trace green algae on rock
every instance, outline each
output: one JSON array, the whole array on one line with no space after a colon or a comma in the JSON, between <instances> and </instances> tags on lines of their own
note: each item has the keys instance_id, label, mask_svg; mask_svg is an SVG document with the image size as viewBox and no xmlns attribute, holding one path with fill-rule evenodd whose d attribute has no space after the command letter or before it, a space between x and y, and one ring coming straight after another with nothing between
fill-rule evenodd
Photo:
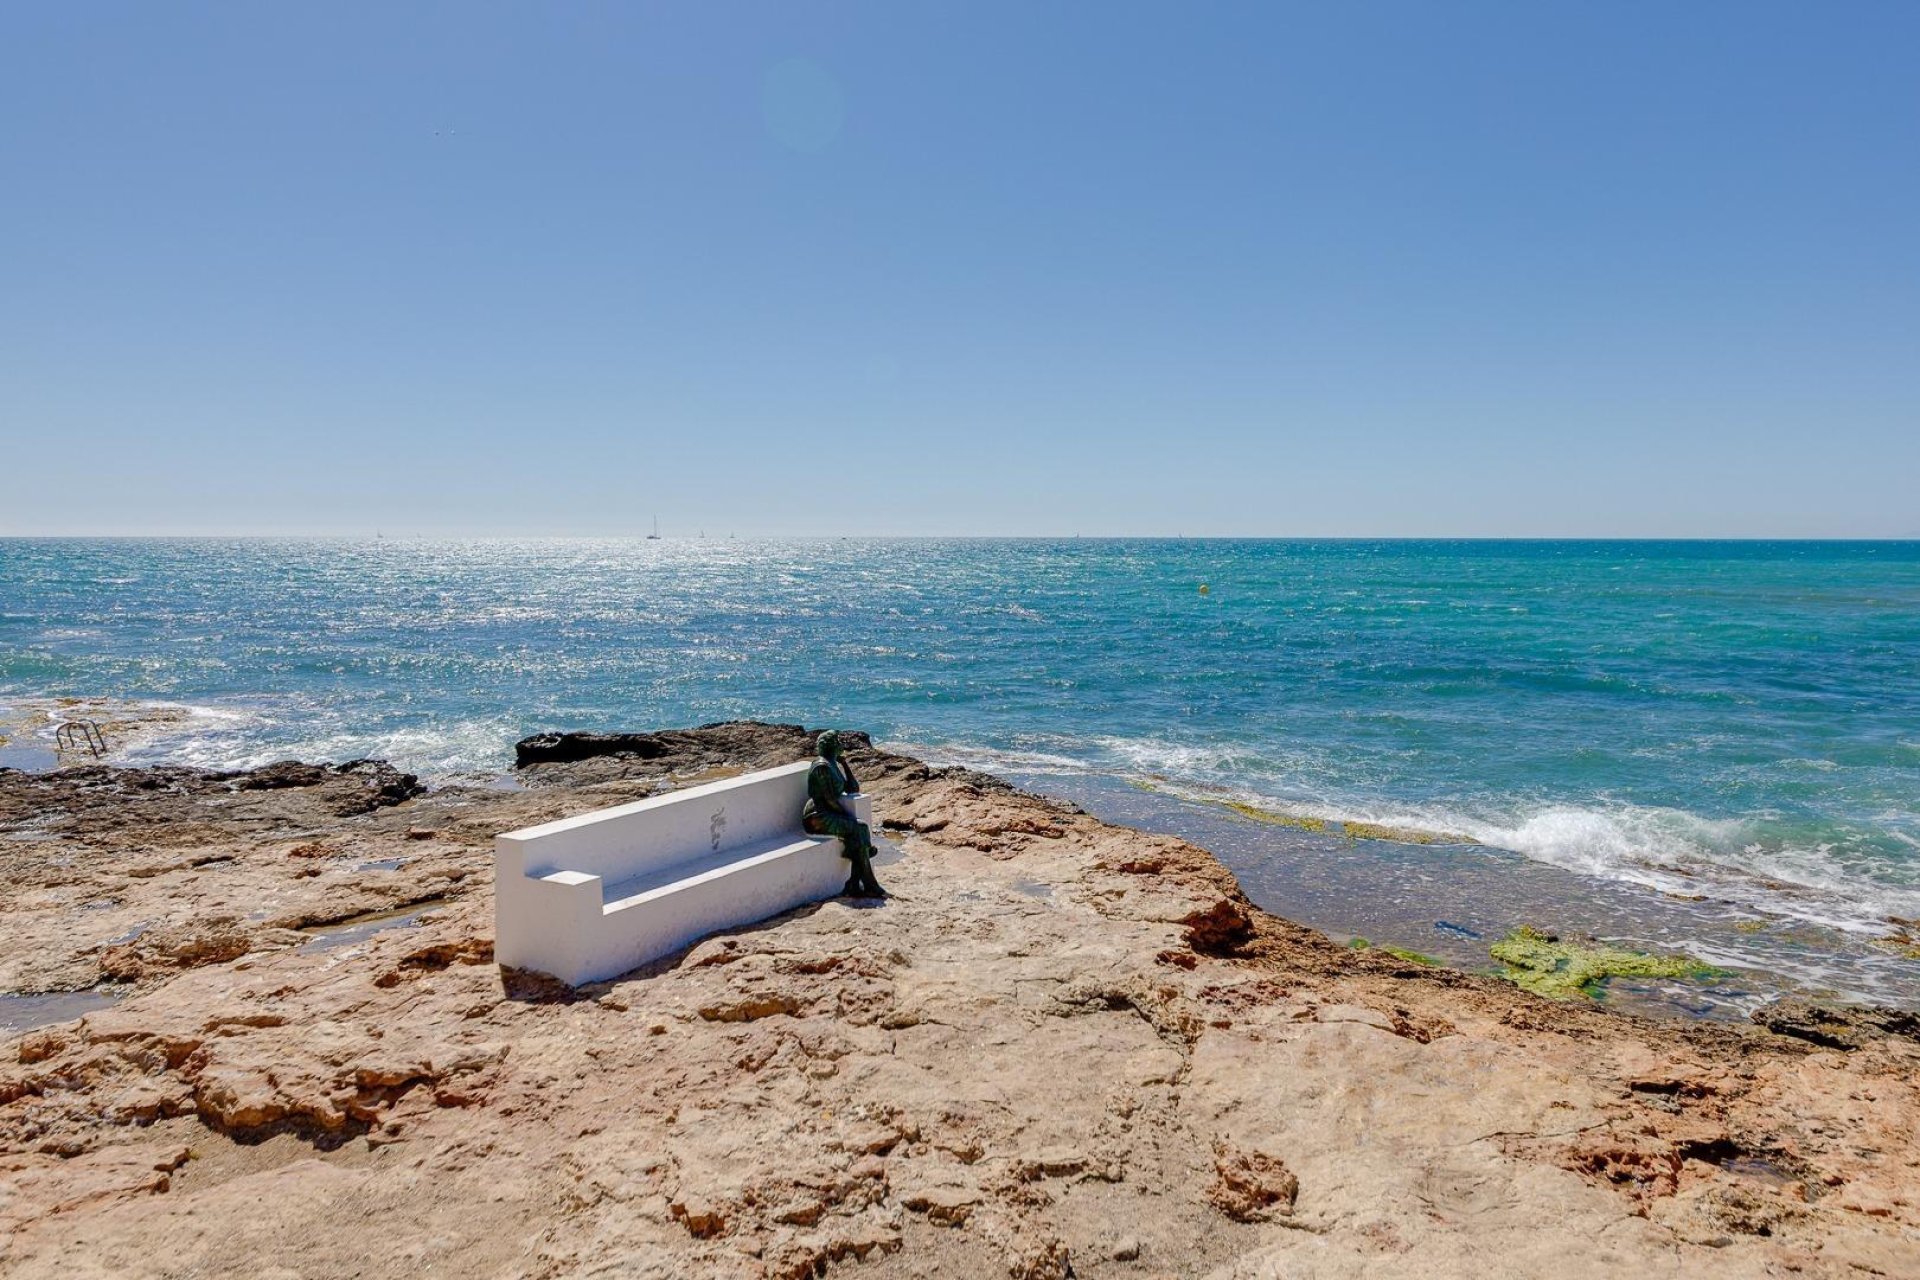
<instances>
[{"instance_id":1,"label":"green algae on rock","mask_svg":"<svg viewBox=\"0 0 1920 1280\"><path fill-rule=\"evenodd\" d=\"M1424 845L1478 845L1478 839L1462 833L1387 825L1354 819L1342 820L1272 809L1243 801L1193 793L1194 789L1212 791L1221 789L1191 784L1181 787L1160 785L1166 780L1155 775L1156 780L1131 779L1129 784L1141 791L1219 806L1254 822L1298 829L1312 834L1342 836L1350 840L1372 840L1393 843Z\"/></svg>"},{"instance_id":2,"label":"green algae on rock","mask_svg":"<svg viewBox=\"0 0 1920 1280\"><path fill-rule=\"evenodd\" d=\"M1689 956L1651 954L1602 945L1583 947L1562 941L1522 924L1490 947L1491 956L1506 966L1504 977L1532 993L1563 1000L1579 995L1597 998L1608 979L1615 977L1696 978L1711 976L1715 969Z\"/></svg>"},{"instance_id":3,"label":"green algae on rock","mask_svg":"<svg viewBox=\"0 0 1920 1280\"><path fill-rule=\"evenodd\" d=\"M1342 832L1349 839L1364 839L1398 843L1423 845L1446 844L1472 845L1480 842L1462 834L1401 827L1347 819L1341 824Z\"/></svg>"},{"instance_id":4,"label":"green algae on rock","mask_svg":"<svg viewBox=\"0 0 1920 1280\"><path fill-rule=\"evenodd\" d=\"M1374 943L1363 937L1355 936L1348 944L1349 948L1355 950L1373 949L1392 956L1405 962L1431 967L1441 966L1441 961L1434 956L1412 949Z\"/></svg>"},{"instance_id":5,"label":"green algae on rock","mask_svg":"<svg viewBox=\"0 0 1920 1280\"><path fill-rule=\"evenodd\" d=\"M1330 823L1325 819L1312 816L1281 813L1238 801L1223 801L1225 807L1249 819L1273 825L1287 826L1318 834L1327 834L1330 830Z\"/></svg>"}]
</instances>

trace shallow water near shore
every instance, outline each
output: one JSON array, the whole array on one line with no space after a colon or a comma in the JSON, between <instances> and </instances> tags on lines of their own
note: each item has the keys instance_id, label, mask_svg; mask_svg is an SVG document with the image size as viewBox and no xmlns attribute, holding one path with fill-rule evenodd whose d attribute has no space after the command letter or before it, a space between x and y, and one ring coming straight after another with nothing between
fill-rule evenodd
<instances>
[{"instance_id":1,"label":"shallow water near shore","mask_svg":"<svg viewBox=\"0 0 1920 1280\"><path fill-rule=\"evenodd\" d=\"M1357 939L1417 951L1464 970L1499 971L1488 947L1517 925L1528 924L1573 938L1591 936L1629 949L1691 955L1722 971L1700 981L1613 980L1602 997L1609 1005L1650 1014L1744 1021L1753 1010L1783 994L1920 1006L1920 964L1844 931L1756 915L1732 903L1648 896L1625 886L1530 861L1510 851L1472 845L1422 844L1346 838L1253 820L1224 805L1184 800L1111 779L1012 775L1016 785L1079 805L1103 820L1185 838L1217 855L1256 903L1275 914L1322 929L1339 940Z\"/></svg>"},{"instance_id":2,"label":"shallow water near shore","mask_svg":"<svg viewBox=\"0 0 1920 1280\"><path fill-rule=\"evenodd\" d=\"M1396 941L1395 917L1468 915L1447 902L1502 904L1494 937L1515 919L1663 946L1689 945L1707 960L1857 997L1915 1004L1915 962L1897 943L1920 898L1920 543L977 541L698 541L0 540L0 703L38 711L58 695L134 701L154 716L123 715L109 736L116 761L238 767L280 759L384 758L432 778L502 774L517 736L552 728L637 729L746 717L846 725L920 756L1039 780L1051 789L1157 787L1142 814L1206 812L1207 836L1263 901L1345 929L1310 906L1366 898L1349 930ZM1332 842L1314 865L1326 885L1287 887L1298 841L1282 823L1229 823L1229 803L1298 823L1396 836ZM15 736L0 751L39 753L39 741ZM1443 937L1403 944L1454 957Z\"/></svg>"}]
</instances>

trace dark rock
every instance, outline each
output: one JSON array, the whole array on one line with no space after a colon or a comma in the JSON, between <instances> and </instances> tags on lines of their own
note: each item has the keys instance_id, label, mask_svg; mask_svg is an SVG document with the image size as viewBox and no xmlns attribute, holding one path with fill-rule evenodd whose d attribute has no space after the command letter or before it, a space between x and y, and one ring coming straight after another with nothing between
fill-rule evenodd
<instances>
[{"instance_id":1,"label":"dark rock","mask_svg":"<svg viewBox=\"0 0 1920 1280\"><path fill-rule=\"evenodd\" d=\"M426 791L416 775L399 771L383 760L359 759L336 765L322 765L290 760L277 762L253 770L205 774L208 779L223 781L236 791L256 791L324 787L331 811L340 816L351 816L402 803ZM119 775L127 786L151 791L173 781L157 770L143 772L128 770ZM353 785L338 786L343 781Z\"/></svg>"},{"instance_id":2,"label":"dark rock","mask_svg":"<svg viewBox=\"0 0 1920 1280\"><path fill-rule=\"evenodd\" d=\"M359 759L333 767L332 772L336 777L357 780L362 785L334 803L334 811L342 816L349 816L399 804L424 793L427 789L414 774L402 772L383 760Z\"/></svg>"},{"instance_id":3,"label":"dark rock","mask_svg":"<svg viewBox=\"0 0 1920 1280\"><path fill-rule=\"evenodd\" d=\"M1817 1004L1803 1000L1782 1000L1754 1012L1750 1020L1770 1031L1825 1047L1846 1050L1857 1049L1877 1037L1898 1037L1920 1042L1920 1013L1877 1006L1838 1007Z\"/></svg>"},{"instance_id":4,"label":"dark rock","mask_svg":"<svg viewBox=\"0 0 1920 1280\"><path fill-rule=\"evenodd\" d=\"M516 767L547 763L570 763L607 755L630 755L645 759L657 758L668 754L669 747L658 735L648 733L548 732L526 737L515 744Z\"/></svg>"},{"instance_id":5,"label":"dark rock","mask_svg":"<svg viewBox=\"0 0 1920 1280\"><path fill-rule=\"evenodd\" d=\"M381 761L359 760L335 766L283 760L254 770L207 770L176 766L137 767L89 766L42 774L0 772L0 823L19 821L31 815L60 815L62 832L73 839L117 839L136 826L161 843L200 844L205 832L195 828L217 807L224 822L261 830L312 824L316 818L363 815L414 798L426 791L418 778Z\"/></svg>"},{"instance_id":6,"label":"dark rock","mask_svg":"<svg viewBox=\"0 0 1920 1280\"><path fill-rule=\"evenodd\" d=\"M1231 900L1221 899L1208 909L1191 913L1180 922L1188 928L1185 939L1191 950L1202 955L1229 956L1236 954L1254 938L1254 928L1251 918L1244 908Z\"/></svg>"},{"instance_id":7,"label":"dark rock","mask_svg":"<svg viewBox=\"0 0 1920 1280\"><path fill-rule=\"evenodd\" d=\"M236 790L264 790L316 786L327 780L328 772L324 766L287 760L272 763L234 776L232 784Z\"/></svg>"},{"instance_id":8,"label":"dark rock","mask_svg":"<svg viewBox=\"0 0 1920 1280\"><path fill-rule=\"evenodd\" d=\"M599 759L633 762L654 762L647 772L657 771L658 764L680 770L725 765L757 769L810 757L818 730L795 724L732 721L704 724L693 730L663 730L655 732L546 732L526 737L515 744L516 767L564 765ZM868 733L841 728L843 747L858 767L862 760L876 761Z\"/></svg>"}]
</instances>

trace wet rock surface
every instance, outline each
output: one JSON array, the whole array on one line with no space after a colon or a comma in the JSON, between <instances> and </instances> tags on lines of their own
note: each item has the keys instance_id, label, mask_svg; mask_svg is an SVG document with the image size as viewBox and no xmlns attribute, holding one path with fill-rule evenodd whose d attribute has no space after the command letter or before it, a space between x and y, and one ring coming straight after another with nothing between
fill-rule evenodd
<instances>
[{"instance_id":1,"label":"wet rock surface","mask_svg":"<svg viewBox=\"0 0 1920 1280\"><path fill-rule=\"evenodd\" d=\"M111 1006L0 1041L0 1271L17 1276L1134 1276L1911 1276L1920 1257L1919 1044L1885 1014L1778 1009L1774 1029L1659 1024L1544 1000L1500 982L1349 949L1255 909L1212 856L1179 840L1117 828L974 772L936 769L854 739L853 761L899 854L880 873L896 897L883 904L830 901L705 940L630 975L575 991L492 963L490 841L493 833L808 756L813 735L799 725L734 724L604 738L656 744L637 751L561 742L517 771L525 790L450 787L423 794L383 767L281 766L239 774L93 768L0 777L0 991L108 988L125 995Z\"/></svg>"},{"instance_id":2,"label":"wet rock surface","mask_svg":"<svg viewBox=\"0 0 1920 1280\"><path fill-rule=\"evenodd\" d=\"M569 732L532 735L515 743L516 767L553 763L571 763L602 756L630 755L642 759L653 759L666 755L670 747L655 733L605 733Z\"/></svg>"},{"instance_id":3,"label":"wet rock surface","mask_svg":"<svg viewBox=\"0 0 1920 1280\"><path fill-rule=\"evenodd\" d=\"M1920 1043L1920 1015L1911 1011L1876 1007L1826 1006L1802 1000L1783 1000L1755 1012L1751 1021L1779 1035L1794 1037L1819 1046L1842 1049L1857 1049L1879 1038L1893 1036Z\"/></svg>"}]
</instances>

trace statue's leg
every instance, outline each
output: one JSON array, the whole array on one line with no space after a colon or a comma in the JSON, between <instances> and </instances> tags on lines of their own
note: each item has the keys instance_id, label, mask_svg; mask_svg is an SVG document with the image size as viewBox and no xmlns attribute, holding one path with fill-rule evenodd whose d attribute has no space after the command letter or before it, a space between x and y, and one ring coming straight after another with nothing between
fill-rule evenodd
<instances>
[{"instance_id":1,"label":"statue's leg","mask_svg":"<svg viewBox=\"0 0 1920 1280\"><path fill-rule=\"evenodd\" d=\"M875 894L880 891L871 871L871 839L865 824L839 814L819 814L809 820L805 827L811 834L832 835L841 840L842 855L852 863L851 873L842 891L845 896Z\"/></svg>"},{"instance_id":2,"label":"statue's leg","mask_svg":"<svg viewBox=\"0 0 1920 1280\"><path fill-rule=\"evenodd\" d=\"M865 824L855 823L859 838L847 841L848 855L853 863L859 891L871 896L884 896L884 891L874 874L872 867L873 844L869 828Z\"/></svg>"}]
</instances>

